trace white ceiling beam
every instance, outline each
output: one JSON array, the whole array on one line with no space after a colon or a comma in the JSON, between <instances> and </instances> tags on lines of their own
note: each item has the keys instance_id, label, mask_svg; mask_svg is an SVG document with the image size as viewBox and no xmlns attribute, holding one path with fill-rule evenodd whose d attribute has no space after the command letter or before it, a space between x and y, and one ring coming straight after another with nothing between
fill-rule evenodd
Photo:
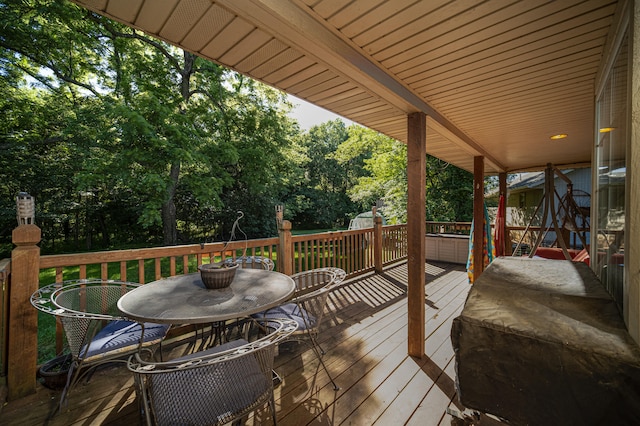
<instances>
[{"instance_id":1,"label":"white ceiling beam","mask_svg":"<svg viewBox=\"0 0 640 426\"><path fill-rule=\"evenodd\" d=\"M506 168L481 146L411 90L397 80L386 70L340 34L325 26L323 20L302 4L294 0L215 0L220 5L250 21L265 31L274 28L278 39L323 64L329 66L342 76L349 79L361 87L367 88L371 94L384 100L407 115L416 112L422 112L437 122L459 143L463 143L472 154L485 156L485 161L498 171L506 171Z\"/></svg>"}]
</instances>

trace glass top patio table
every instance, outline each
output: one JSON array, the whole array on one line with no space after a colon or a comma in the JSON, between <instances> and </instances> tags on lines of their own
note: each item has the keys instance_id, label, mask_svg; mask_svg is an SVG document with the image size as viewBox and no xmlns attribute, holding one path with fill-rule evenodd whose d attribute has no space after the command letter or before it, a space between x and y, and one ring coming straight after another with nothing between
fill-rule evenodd
<instances>
[{"instance_id":1,"label":"glass top patio table","mask_svg":"<svg viewBox=\"0 0 640 426\"><path fill-rule=\"evenodd\" d=\"M222 289L207 289L202 281L199 273L194 273L166 278L145 284L123 295L117 303L118 309L128 318L143 322L179 324L195 324L208 323L243 317L277 306L291 297L295 289L295 284L291 277L278 272L255 269L238 269L230 286Z\"/></svg>"}]
</instances>

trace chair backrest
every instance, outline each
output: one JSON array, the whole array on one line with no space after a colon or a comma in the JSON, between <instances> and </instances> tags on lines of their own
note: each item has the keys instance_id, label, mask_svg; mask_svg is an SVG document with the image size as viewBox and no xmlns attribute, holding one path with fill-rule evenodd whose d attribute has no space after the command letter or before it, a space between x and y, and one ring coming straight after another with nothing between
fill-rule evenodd
<instances>
[{"instance_id":1,"label":"chair backrest","mask_svg":"<svg viewBox=\"0 0 640 426\"><path fill-rule=\"evenodd\" d=\"M294 295L294 299L304 295L326 287L332 285L335 281L336 277L336 273L326 268L318 268L315 269L304 271L291 275L291 278L295 281L296 289Z\"/></svg>"},{"instance_id":2,"label":"chair backrest","mask_svg":"<svg viewBox=\"0 0 640 426\"><path fill-rule=\"evenodd\" d=\"M327 270L334 273L335 274L335 278L332 284L330 285L333 287L337 286L343 282L345 280L346 276L346 271L340 268L336 267L326 267L324 268L319 268L322 270Z\"/></svg>"},{"instance_id":3,"label":"chair backrest","mask_svg":"<svg viewBox=\"0 0 640 426\"><path fill-rule=\"evenodd\" d=\"M119 320L123 319L117 308L117 301L121 296L139 285L134 283L108 280L76 280L53 284L42 288L32 294L31 301L32 305L42 311L53 315L59 318L63 326L68 346L72 355L77 358L82 348L107 321Z\"/></svg>"},{"instance_id":4,"label":"chair backrest","mask_svg":"<svg viewBox=\"0 0 640 426\"><path fill-rule=\"evenodd\" d=\"M305 323L303 328L309 333L316 333L320 326L322 320L327 299L336 278L336 272L328 268L318 268L297 273L291 276L296 285L296 290L292 302L298 305L298 314Z\"/></svg>"},{"instance_id":5,"label":"chair backrest","mask_svg":"<svg viewBox=\"0 0 640 426\"><path fill-rule=\"evenodd\" d=\"M225 424L242 417L267 402L273 402L273 384L272 375L275 345L296 330L297 324L290 320L269 320L269 326L274 328L273 332L251 343L242 342L240 346L234 344L225 346L232 348L221 352L215 349L189 355L168 362L153 362L142 360L138 354L129 358L128 367L134 376L148 424L191 424L196 425Z\"/></svg>"},{"instance_id":6,"label":"chair backrest","mask_svg":"<svg viewBox=\"0 0 640 426\"><path fill-rule=\"evenodd\" d=\"M276 265L273 260L267 257L259 256L242 256L235 259L228 259L224 262L236 263L242 268L258 269L262 269L272 271Z\"/></svg>"}]
</instances>

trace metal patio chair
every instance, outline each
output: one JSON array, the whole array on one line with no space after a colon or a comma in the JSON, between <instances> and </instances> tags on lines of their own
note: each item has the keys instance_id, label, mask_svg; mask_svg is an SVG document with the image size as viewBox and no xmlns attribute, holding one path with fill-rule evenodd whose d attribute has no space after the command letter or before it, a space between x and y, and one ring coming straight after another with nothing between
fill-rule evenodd
<instances>
[{"instance_id":1,"label":"metal patio chair","mask_svg":"<svg viewBox=\"0 0 640 426\"><path fill-rule=\"evenodd\" d=\"M293 298L287 303L263 312L253 315L254 318L268 319L273 318L288 318L297 322L299 328L287 340L301 341L309 344L329 378L335 390L340 390L329 372L322 358L325 352L317 340L319 330L323 317L328 296L336 282L336 277L343 280L346 275L341 268L318 268L312 270L304 271L291 276L297 286Z\"/></svg>"},{"instance_id":2,"label":"metal patio chair","mask_svg":"<svg viewBox=\"0 0 640 426\"><path fill-rule=\"evenodd\" d=\"M116 305L119 297L140 285L134 283L99 279L67 281L46 286L33 293L31 297L31 304L40 311L53 315L62 323L71 361L66 383L60 398L60 409L71 390L96 367L104 363L117 361L125 362L128 355L143 350L151 356L166 335L170 325L147 323L142 324L125 319L119 312Z\"/></svg>"},{"instance_id":3,"label":"metal patio chair","mask_svg":"<svg viewBox=\"0 0 640 426\"><path fill-rule=\"evenodd\" d=\"M340 268L336 267L323 267L325 268L320 268L320 270L327 270L334 273L335 274L335 278L330 288L334 288L341 284L346 278L346 271Z\"/></svg>"},{"instance_id":4,"label":"metal patio chair","mask_svg":"<svg viewBox=\"0 0 640 426\"><path fill-rule=\"evenodd\" d=\"M242 334L246 325L246 318L237 318L239 319L230 320L223 322L217 322L210 325L210 339L207 340L203 338L203 344L200 349L207 345L210 346L223 343L227 341L232 340L232 336ZM224 262L228 264L238 264L239 268L250 269L259 269L273 271L275 264L272 259L261 256L242 256L235 258L227 258ZM201 334L205 335L204 330Z\"/></svg>"},{"instance_id":5,"label":"metal patio chair","mask_svg":"<svg viewBox=\"0 0 640 426\"><path fill-rule=\"evenodd\" d=\"M222 425L241 418L268 403L274 425L277 424L273 392L272 371L274 361L275 345L296 330L297 324L292 320L269 319L272 332L251 343L241 339L165 362L155 362L143 360L137 353L129 358L128 367L134 376L142 415L148 425Z\"/></svg>"},{"instance_id":6,"label":"metal patio chair","mask_svg":"<svg viewBox=\"0 0 640 426\"><path fill-rule=\"evenodd\" d=\"M235 259L226 259L225 262L230 263L237 263L242 268L262 269L271 271L274 270L275 264L271 258L260 256L242 256Z\"/></svg>"}]
</instances>

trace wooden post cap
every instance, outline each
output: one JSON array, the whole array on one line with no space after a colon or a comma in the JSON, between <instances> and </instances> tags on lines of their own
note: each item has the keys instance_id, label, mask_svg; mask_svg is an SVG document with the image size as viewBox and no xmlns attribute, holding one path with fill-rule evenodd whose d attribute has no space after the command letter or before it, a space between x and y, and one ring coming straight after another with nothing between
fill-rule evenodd
<instances>
[{"instance_id":1,"label":"wooden post cap","mask_svg":"<svg viewBox=\"0 0 640 426\"><path fill-rule=\"evenodd\" d=\"M12 231L12 241L16 246L37 245L41 240L41 229L37 226L33 224L23 224L25 225L20 225Z\"/></svg>"}]
</instances>

